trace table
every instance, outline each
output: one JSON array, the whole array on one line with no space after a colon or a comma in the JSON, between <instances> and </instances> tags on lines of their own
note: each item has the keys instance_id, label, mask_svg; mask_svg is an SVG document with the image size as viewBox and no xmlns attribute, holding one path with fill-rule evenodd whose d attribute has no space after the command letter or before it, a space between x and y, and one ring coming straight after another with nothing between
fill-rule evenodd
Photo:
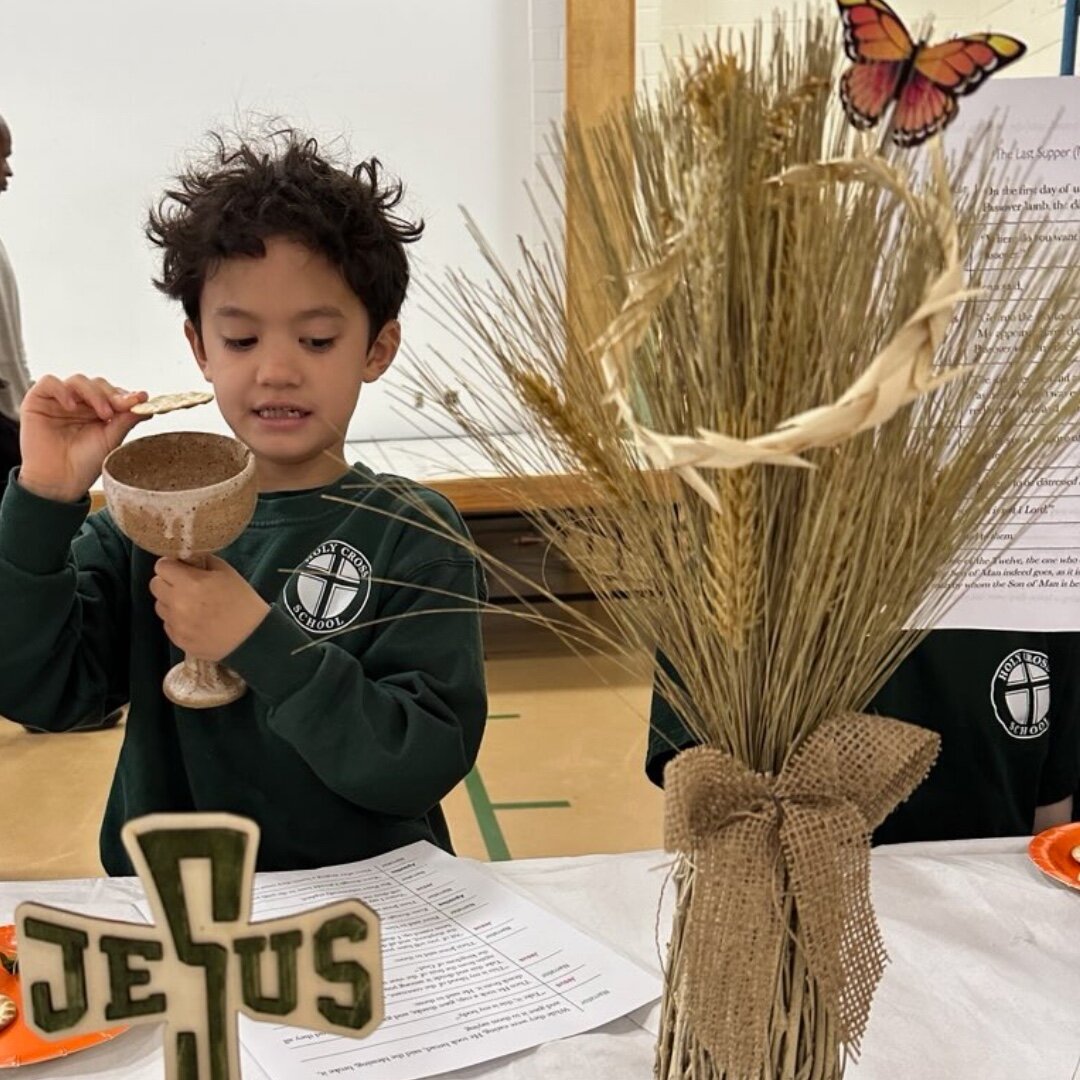
<instances>
[{"instance_id":1,"label":"table","mask_svg":"<svg viewBox=\"0 0 1080 1080\"><path fill-rule=\"evenodd\" d=\"M1070 1080L1080 1065L1080 894L1045 878L1026 858L1026 839L899 845L874 850L873 887L876 907L892 960L877 994L862 1059L847 1075L862 1080ZM527 860L489 865L496 878L653 968L659 967L656 933L658 904L666 877L667 857L661 852ZM651 1075L655 1008L587 1034L450 1074L457 1080L647 1080ZM163 1069L157 1029L134 1030L116 1041L64 1060L20 1069L19 1080L114 1078L118 1080L161 1080ZM140 899L142 890L134 878L0 883L0 922L10 922L15 905L26 898L59 905L84 905L119 918L118 908ZM274 1080L246 1057L244 1080ZM659 921L666 925L672 896L668 888Z\"/></svg>"}]
</instances>

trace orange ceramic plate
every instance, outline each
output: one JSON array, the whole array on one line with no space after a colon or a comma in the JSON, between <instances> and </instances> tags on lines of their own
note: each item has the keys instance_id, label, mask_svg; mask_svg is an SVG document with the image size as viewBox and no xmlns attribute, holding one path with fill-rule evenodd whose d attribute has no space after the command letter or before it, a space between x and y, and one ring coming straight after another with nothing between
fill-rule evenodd
<instances>
[{"instance_id":1,"label":"orange ceramic plate","mask_svg":"<svg viewBox=\"0 0 1080 1080\"><path fill-rule=\"evenodd\" d=\"M1037 867L1050 876L1073 888L1080 889L1080 864L1072 856L1071 851L1080 845L1080 822L1053 827L1033 837L1029 844L1029 855Z\"/></svg>"},{"instance_id":2,"label":"orange ceramic plate","mask_svg":"<svg viewBox=\"0 0 1080 1080\"><path fill-rule=\"evenodd\" d=\"M105 1042L128 1030L122 1027L98 1033L54 1041L47 1041L39 1037L25 1025L19 979L0 968L0 992L12 998L20 1010L12 1024L0 1031L0 1069L44 1061L64 1056ZM15 926L3 924L0 928L0 951L10 954L16 951Z\"/></svg>"}]
</instances>

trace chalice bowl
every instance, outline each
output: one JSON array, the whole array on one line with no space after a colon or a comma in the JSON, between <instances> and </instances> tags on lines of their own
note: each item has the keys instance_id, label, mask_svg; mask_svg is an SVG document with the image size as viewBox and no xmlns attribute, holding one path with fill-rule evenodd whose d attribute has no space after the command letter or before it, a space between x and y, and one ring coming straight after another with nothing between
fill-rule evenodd
<instances>
[{"instance_id":1,"label":"chalice bowl","mask_svg":"<svg viewBox=\"0 0 1080 1080\"><path fill-rule=\"evenodd\" d=\"M116 524L133 543L154 555L177 558L195 567L207 567L207 556L229 545L244 531L253 514L257 498L254 458L249 449L234 438L209 433L173 432L138 438L112 451L104 461L102 481L107 505ZM244 695L247 684L235 673L219 663L187 657L168 672L162 684L165 695L172 703L195 710L226 705Z\"/></svg>"}]
</instances>

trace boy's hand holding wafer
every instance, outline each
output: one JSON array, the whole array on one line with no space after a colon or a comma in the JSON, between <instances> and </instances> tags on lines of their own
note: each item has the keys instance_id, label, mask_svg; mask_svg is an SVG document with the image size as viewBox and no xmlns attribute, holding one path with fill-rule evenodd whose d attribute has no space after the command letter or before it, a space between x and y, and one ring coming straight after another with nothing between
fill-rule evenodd
<instances>
[{"instance_id":1,"label":"boy's hand holding wafer","mask_svg":"<svg viewBox=\"0 0 1080 1080\"><path fill-rule=\"evenodd\" d=\"M63 380L48 374L34 384L23 401L20 412L20 443L23 462L19 474L19 484L36 494L61 501L77 501L84 496L100 474L105 457L122 442L133 428L144 418L130 412L133 406L146 400L145 392L129 392L113 385L104 379L75 375Z\"/></svg>"}]
</instances>

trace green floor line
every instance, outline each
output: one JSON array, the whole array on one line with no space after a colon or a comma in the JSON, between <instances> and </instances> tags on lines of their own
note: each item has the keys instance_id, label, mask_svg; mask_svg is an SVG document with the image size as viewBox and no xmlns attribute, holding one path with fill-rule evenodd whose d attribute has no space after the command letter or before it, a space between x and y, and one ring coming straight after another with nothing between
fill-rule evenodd
<instances>
[{"instance_id":1,"label":"green floor line","mask_svg":"<svg viewBox=\"0 0 1080 1080\"><path fill-rule=\"evenodd\" d=\"M552 800L548 801L532 801L492 803L491 807L493 811L526 809L551 808L570 808L571 802L564 800Z\"/></svg>"},{"instance_id":2,"label":"green floor line","mask_svg":"<svg viewBox=\"0 0 1080 1080\"><path fill-rule=\"evenodd\" d=\"M489 720L516 719L520 718L522 714L512 714L509 713L505 714L490 714L488 717Z\"/></svg>"},{"instance_id":3,"label":"green floor line","mask_svg":"<svg viewBox=\"0 0 1080 1080\"><path fill-rule=\"evenodd\" d=\"M478 769L474 767L466 777L464 782L490 861L506 861L512 858L494 812L495 808L490 800Z\"/></svg>"}]
</instances>

